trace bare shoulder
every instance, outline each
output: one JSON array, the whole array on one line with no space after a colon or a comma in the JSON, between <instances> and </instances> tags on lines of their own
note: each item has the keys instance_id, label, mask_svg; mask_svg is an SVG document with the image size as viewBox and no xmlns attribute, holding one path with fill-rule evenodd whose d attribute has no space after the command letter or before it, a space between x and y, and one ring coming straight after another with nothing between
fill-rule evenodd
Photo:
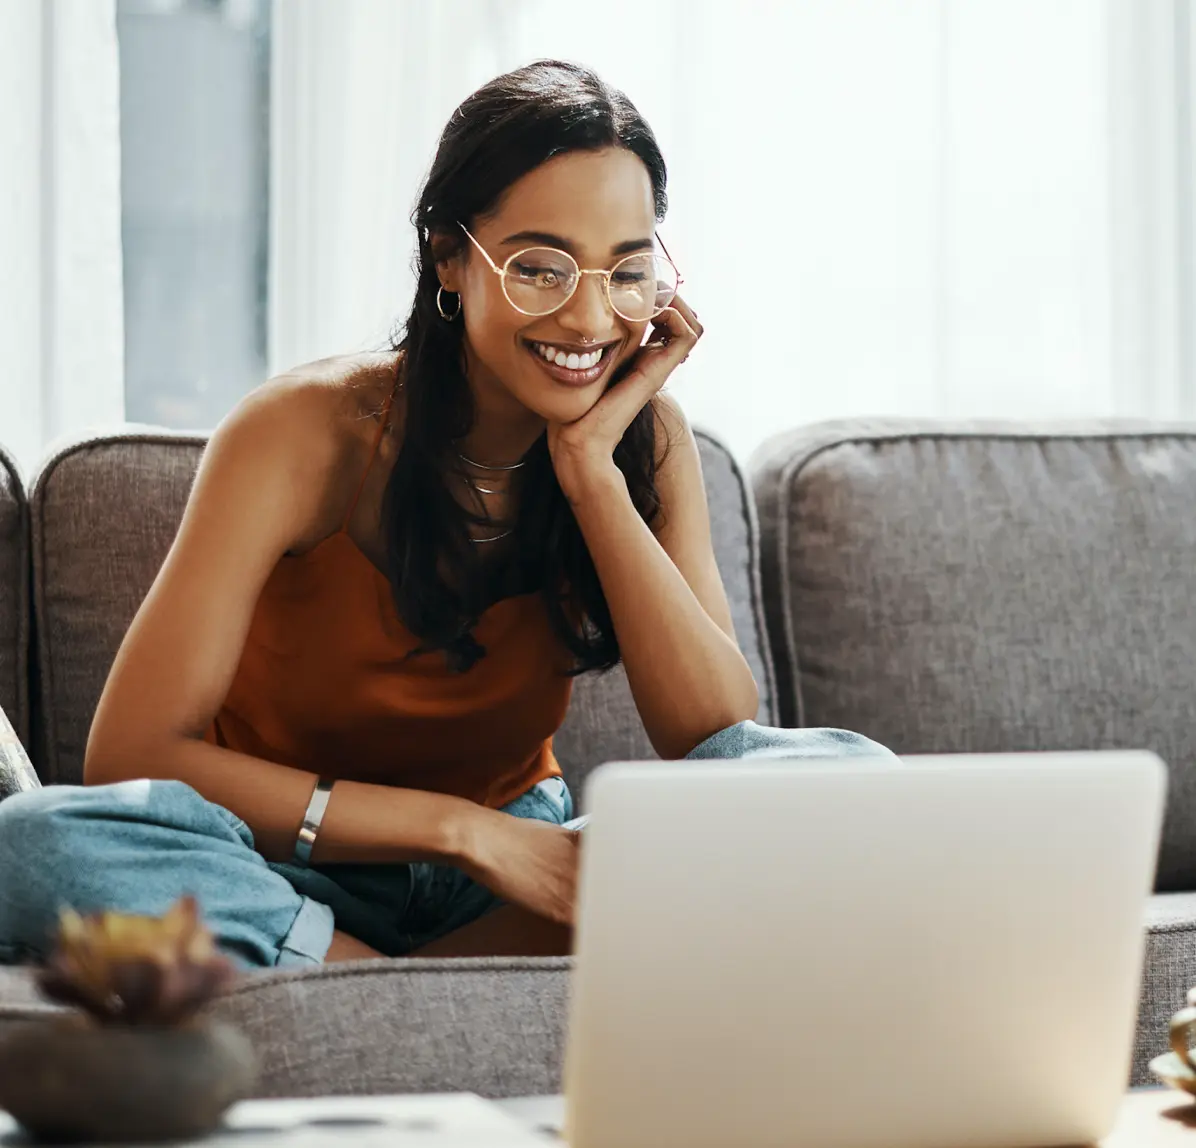
<instances>
[{"instance_id":1,"label":"bare shoulder","mask_svg":"<svg viewBox=\"0 0 1196 1148\"><path fill-rule=\"evenodd\" d=\"M269 423L266 413L279 416L291 431L308 431L312 436L324 438L336 446L345 446L344 439L360 440L370 426L376 426L396 378L397 358L393 352L338 356L295 367L276 375L251 392L237 407L258 412L263 423Z\"/></svg>"},{"instance_id":2,"label":"bare shoulder","mask_svg":"<svg viewBox=\"0 0 1196 1148\"><path fill-rule=\"evenodd\" d=\"M367 434L362 428L382 389L382 363L347 360L292 371L264 383L242 399L214 431L205 450L174 541L121 646L97 709L87 749L88 778L122 779L144 768L161 769L161 747L176 737L200 738L228 695L262 589L282 557L311 534L334 534Z\"/></svg>"},{"instance_id":3,"label":"bare shoulder","mask_svg":"<svg viewBox=\"0 0 1196 1148\"><path fill-rule=\"evenodd\" d=\"M216 428L207 451L209 465L238 476L241 482L257 484L285 493L298 531L297 541L318 540L339 527L339 515L351 497L356 480L360 475L396 376L394 354L340 356L293 368L262 383L242 399Z\"/></svg>"}]
</instances>

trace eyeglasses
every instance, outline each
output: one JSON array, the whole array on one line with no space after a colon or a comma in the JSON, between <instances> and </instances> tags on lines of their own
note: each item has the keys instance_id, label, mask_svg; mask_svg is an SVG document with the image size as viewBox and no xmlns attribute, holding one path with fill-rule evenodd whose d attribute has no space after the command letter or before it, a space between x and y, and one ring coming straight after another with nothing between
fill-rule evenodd
<instances>
[{"instance_id":1,"label":"eyeglasses","mask_svg":"<svg viewBox=\"0 0 1196 1148\"><path fill-rule=\"evenodd\" d=\"M464 225L459 225L501 280L502 290L511 306L525 315L540 317L553 313L563 307L575 293L583 275L602 275L607 296L614 312L632 323L650 320L664 311L674 299L682 279L667 252L662 255L651 252L636 253L623 258L610 269L581 269L574 258L564 251L548 247L532 247L515 252L500 268Z\"/></svg>"}]
</instances>

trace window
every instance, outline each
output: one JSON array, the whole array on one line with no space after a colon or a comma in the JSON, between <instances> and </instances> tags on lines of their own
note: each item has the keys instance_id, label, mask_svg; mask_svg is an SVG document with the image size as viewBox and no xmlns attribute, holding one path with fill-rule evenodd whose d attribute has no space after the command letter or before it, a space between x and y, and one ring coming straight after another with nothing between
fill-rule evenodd
<instances>
[{"instance_id":1,"label":"window","mask_svg":"<svg viewBox=\"0 0 1196 1148\"><path fill-rule=\"evenodd\" d=\"M121 150L127 419L184 429L212 428L244 393L266 377L269 131L270 0L117 0L117 23L121 76Z\"/></svg>"}]
</instances>

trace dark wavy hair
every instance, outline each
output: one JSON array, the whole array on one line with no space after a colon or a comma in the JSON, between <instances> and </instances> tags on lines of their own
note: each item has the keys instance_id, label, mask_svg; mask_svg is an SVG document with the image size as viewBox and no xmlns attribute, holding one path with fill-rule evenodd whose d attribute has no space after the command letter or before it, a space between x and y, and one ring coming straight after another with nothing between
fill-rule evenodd
<instances>
[{"instance_id":1,"label":"dark wavy hair","mask_svg":"<svg viewBox=\"0 0 1196 1148\"><path fill-rule=\"evenodd\" d=\"M404 434L384 495L383 527L392 593L399 617L420 642L418 653L443 649L452 667L464 672L486 653L472 631L485 607L506 594L539 591L545 599L552 627L574 658L573 673L612 667L621 658L609 608L575 517L556 479L543 434L525 457L526 464L518 473L518 511L510 557L496 591L494 570L488 578L467 532L471 522L486 521L462 507L447 487L445 476L461 468L454 444L470 431L475 413L463 366L463 322L445 322L437 311L437 262L456 255L465 241L459 227L494 210L504 192L517 180L555 155L613 147L625 148L643 160L652 184L658 221L667 207L665 163L651 129L626 96L583 67L546 59L498 77L467 98L449 119L412 217L418 236L416 296L409 316L391 346L402 353L399 371L405 398ZM655 413L649 403L632 422L613 453L639 515L650 524L659 515Z\"/></svg>"}]
</instances>

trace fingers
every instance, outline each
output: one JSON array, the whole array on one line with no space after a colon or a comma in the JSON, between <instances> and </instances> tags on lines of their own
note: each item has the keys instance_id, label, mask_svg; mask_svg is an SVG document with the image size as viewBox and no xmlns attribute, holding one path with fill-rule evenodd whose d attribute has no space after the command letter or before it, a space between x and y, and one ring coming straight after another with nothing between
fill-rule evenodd
<instances>
[{"instance_id":1,"label":"fingers","mask_svg":"<svg viewBox=\"0 0 1196 1148\"><path fill-rule=\"evenodd\" d=\"M656 347L677 349L677 353L669 357L668 371L685 360L704 331L696 313L680 296L676 296L669 308L652 320L654 331L644 347L656 355Z\"/></svg>"},{"instance_id":2,"label":"fingers","mask_svg":"<svg viewBox=\"0 0 1196 1148\"><path fill-rule=\"evenodd\" d=\"M704 331L703 327L698 318L697 314L680 296L676 296L670 306L677 310L693 332L696 338L700 338Z\"/></svg>"},{"instance_id":3,"label":"fingers","mask_svg":"<svg viewBox=\"0 0 1196 1148\"><path fill-rule=\"evenodd\" d=\"M640 370L647 374L654 375L659 372L661 386L673 369L687 358L698 340L700 332L692 326L689 319L676 307L670 307L653 320L655 330L641 350L643 358Z\"/></svg>"},{"instance_id":4,"label":"fingers","mask_svg":"<svg viewBox=\"0 0 1196 1148\"><path fill-rule=\"evenodd\" d=\"M677 295L669 307L651 320L652 332L646 342L635 351L631 368L623 379L611 387L588 413L575 422L550 434L549 445L555 462L566 454L560 450L585 441L590 444L609 442L612 448L638 413L664 386L673 370L686 359L704 331L696 313Z\"/></svg>"},{"instance_id":5,"label":"fingers","mask_svg":"<svg viewBox=\"0 0 1196 1148\"><path fill-rule=\"evenodd\" d=\"M656 341L669 345L677 339L688 339L695 342L699 335L697 320L687 306L680 299L675 299L674 304L667 308L652 320L653 332L646 345L651 345Z\"/></svg>"}]
</instances>

